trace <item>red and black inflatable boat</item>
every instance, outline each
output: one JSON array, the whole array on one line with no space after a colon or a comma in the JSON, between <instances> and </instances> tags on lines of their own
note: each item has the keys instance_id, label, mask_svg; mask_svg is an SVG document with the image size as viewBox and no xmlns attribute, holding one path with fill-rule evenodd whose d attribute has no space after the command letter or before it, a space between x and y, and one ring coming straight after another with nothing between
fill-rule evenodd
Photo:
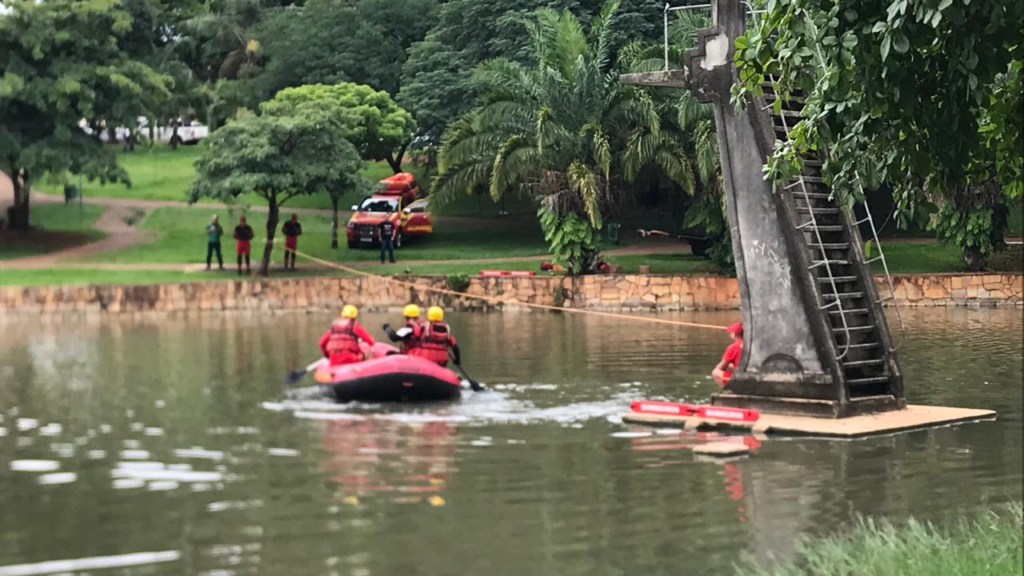
<instances>
[{"instance_id":1,"label":"red and black inflatable boat","mask_svg":"<svg viewBox=\"0 0 1024 576\"><path fill-rule=\"evenodd\" d=\"M404 402L449 400L459 398L461 394L461 380L455 373L430 361L400 354L394 347L383 343L379 343L372 347L363 346L368 359L362 362L332 367L324 359L314 372L314 378L324 396L338 402L362 401L375 402Z\"/></svg>"}]
</instances>

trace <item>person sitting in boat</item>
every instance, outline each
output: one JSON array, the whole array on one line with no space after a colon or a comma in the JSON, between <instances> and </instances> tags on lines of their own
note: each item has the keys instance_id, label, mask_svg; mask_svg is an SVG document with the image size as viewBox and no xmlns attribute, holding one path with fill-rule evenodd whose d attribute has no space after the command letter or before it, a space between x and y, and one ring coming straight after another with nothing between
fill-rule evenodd
<instances>
[{"instance_id":1,"label":"person sitting in boat","mask_svg":"<svg viewBox=\"0 0 1024 576\"><path fill-rule=\"evenodd\" d=\"M737 322L728 327L727 331L732 341L732 343L727 347L721 360L712 371L712 376L715 382L720 386L725 386L730 379L733 373L738 367L741 357L743 341L743 329L742 324Z\"/></svg>"},{"instance_id":2,"label":"person sitting in boat","mask_svg":"<svg viewBox=\"0 0 1024 576\"><path fill-rule=\"evenodd\" d=\"M404 307L403 312L405 323L403 327L396 331L388 324L383 325L384 330L388 337L393 342L401 342L401 353L410 356L417 356L422 334L423 326L420 320L420 316L421 312L419 306L410 303Z\"/></svg>"},{"instance_id":3,"label":"person sitting in boat","mask_svg":"<svg viewBox=\"0 0 1024 576\"><path fill-rule=\"evenodd\" d=\"M451 332L449 325L443 322L444 318L444 312L440 307L434 306L429 308L427 313L428 321L423 327L419 345L415 355L434 362L443 367L447 366L449 359L449 347L453 352L453 360L456 365L461 365L460 351L455 339Z\"/></svg>"},{"instance_id":4,"label":"person sitting in boat","mask_svg":"<svg viewBox=\"0 0 1024 576\"><path fill-rule=\"evenodd\" d=\"M331 326L320 339L319 344L321 350L332 366L355 363L364 360L364 355L360 347L360 342L364 342L372 347L376 342L357 321L358 311L354 305L344 305L339 318L334 321Z\"/></svg>"}]
</instances>

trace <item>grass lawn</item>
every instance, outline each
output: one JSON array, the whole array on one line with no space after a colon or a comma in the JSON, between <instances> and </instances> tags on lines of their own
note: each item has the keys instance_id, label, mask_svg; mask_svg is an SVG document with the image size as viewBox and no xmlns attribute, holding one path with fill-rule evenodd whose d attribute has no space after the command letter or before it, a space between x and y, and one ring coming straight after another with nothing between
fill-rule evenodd
<instances>
[{"instance_id":1,"label":"grass lawn","mask_svg":"<svg viewBox=\"0 0 1024 576\"><path fill-rule=\"evenodd\" d=\"M103 207L86 204L50 204L38 203L31 207L30 218L32 223L37 229L24 233L5 230L0 231L0 260L5 260L43 254L84 244L102 239L105 235L101 231L91 229L103 211Z\"/></svg>"},{"instance_id":2,"label":"grass lawn","mask_svg":"<svg viewBox=\"0 0 1024 576\"><path fill-rule=\"evenodd\" d=\"M937 241L917 242L882 241L882 246L890 272L894 274L919 273L940 273L963 272L965 267L960 255L960 250L954 246L943 244ZM871 269L875 273L882 273L883 269L880 262L874 262ZM873 252L872 257L877 256L877 252Z\"/></svg>"},{"instance_id":3,"label":"grass lawn","mask_svg":"<svg viewBox=\"0 0 1024 576\"><path fill-rule=\"evenodd\" d=\"M1022 556L1021 522L1024 517L1020 503L985 513L970 515L947 527L910 520L906 525L897 525L885 520L860 519L847 533L803 542L799 545L796 559L768 569L753 566L737 568L737 576L807 576L830 575L860 576L1008 576L1021 574Z\"/></svg>"},{"instance_id":4,"label":"grass lawn","mask_svg":"<svg viewBox=\"0 0 1024 576\"><path fill-rule=\"evenodd\" d=\"M491 220L449 220L436 224L434 235L411 240L395 254L399 260L451 260L543 255L548 251L535 219L504 218ZM90 259L95 262L138 263L195 263L205 261L206 245L204 231L211 212L200 207L186 208L165 207L150 211L139 224L141 229L154 232L158 237L155 242L95 256ZM300 218L304 231L299 246L300 250L321 258L336 261L371 261L379 258L379 251L373 248L347 249L344 229L340 230L340 247L336 250L330 249L330 217L323 215L305 215ZM226 260L234 258L230 234L242 209L219 212L227 235L223 243ZM257 240L254 244L254 258L263 253L259 238L263 237L266 214L257 212L250 215L250 223L256 231ZM273 262L281 262L283 249L275 248Z\"/></svg>"}]
</instances>

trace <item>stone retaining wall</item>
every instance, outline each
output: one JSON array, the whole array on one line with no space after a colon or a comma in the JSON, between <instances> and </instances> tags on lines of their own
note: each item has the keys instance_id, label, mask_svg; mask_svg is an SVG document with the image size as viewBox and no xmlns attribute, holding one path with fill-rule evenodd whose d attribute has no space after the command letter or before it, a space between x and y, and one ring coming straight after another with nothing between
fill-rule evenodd
<instances>
[{"instance_id":1,"label":"stone retaining wall","mask_svg":"<svg viewBox=\"0 0 1024 576\"><path fill-rule=\"evenodd\" d=\"M224 281L126 286L110 285L0 287L0 315L78 312L100 314L151 312L318 310L338 308L341 303L350 302L369 310L391 309L409 303L442 304L452 309L492 309L500 305L494 300L471 299L433 293L425 288L448 288L444 277L437 276L401 277L416 286L401 285L376 278L352 277ZM624 311L737 309L740 305L737 279L713 276L617 275L574 278L543 276L516 278L472 278L464 293L500 300L502 309L521 309L523 303L602 310ZM898 303L911 306L1020 306L1024 300L1021 274L982 274L976 275L900 275L893 278ZM880 281L879 294L887 293Z\"/></svg>"}]
</instances>

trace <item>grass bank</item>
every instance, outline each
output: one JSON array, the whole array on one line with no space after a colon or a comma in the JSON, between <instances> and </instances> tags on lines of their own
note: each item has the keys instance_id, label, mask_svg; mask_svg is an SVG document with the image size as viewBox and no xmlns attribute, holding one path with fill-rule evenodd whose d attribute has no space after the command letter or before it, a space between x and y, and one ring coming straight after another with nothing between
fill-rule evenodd
<instances>
[{"instance_id":1,"label":"grass bank","mask_svg":"<svg viewBox=\"0 0 1024 576\"><path fill-rule=\"evenodd\" d=\"M737 576L1012 576L1022 574L1022 508L1019 503L962 520L950 526L943 527L911 520L902 526L885 520L860 520L851 530L842 534L804 542L799 548L797 560L772 568L742 567L737 570Z\"/></svg>"},{"instance_id":2,"label":"grass bank","mask_svg":"<svg viewBox=\"0 0 1024 576\"><path fill-rule=\"evenodd\" d=\"M31 222L35 229L25 233L0 230L0 261L44 254L55 251L74 247L99 240L106 236L103 232L92 228L103 211L103 207L89 204L41 204L33 205L30 215Z\"/></svg>"}]
</instances>

